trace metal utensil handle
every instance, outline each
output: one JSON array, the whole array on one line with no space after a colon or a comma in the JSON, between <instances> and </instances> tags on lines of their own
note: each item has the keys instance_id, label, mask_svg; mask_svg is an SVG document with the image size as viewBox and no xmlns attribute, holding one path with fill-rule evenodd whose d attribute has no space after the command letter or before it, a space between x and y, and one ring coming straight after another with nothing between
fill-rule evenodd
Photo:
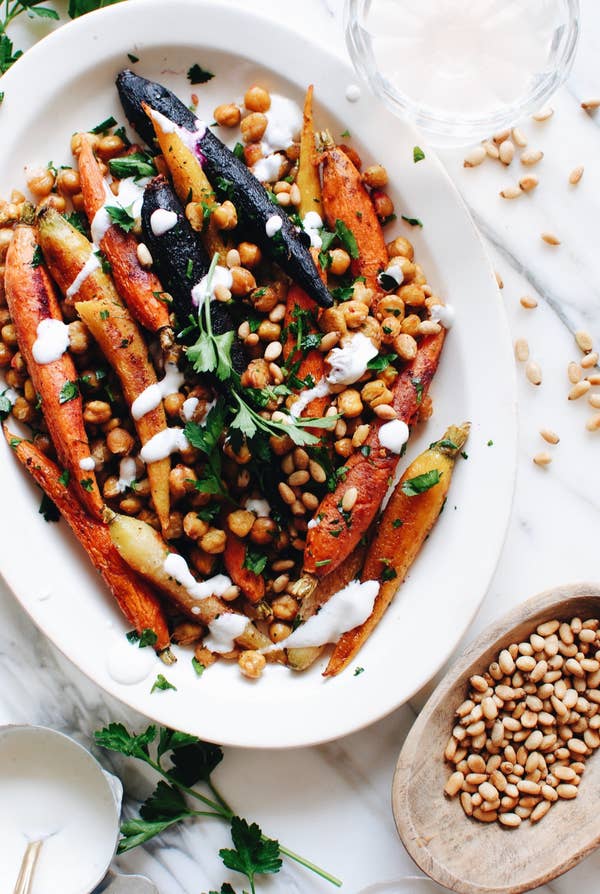
<instances>
[{"instance_id":1,"label":"metal utensil handle","mask_svg":"<svg viewBox=\"0 0 600 894\"><path fill-rule=\"evenodd\" d=\"M43 840L37 840L39 841L29 842L23 857L19 874L13 893L14 894L30 894L32 883L36 865L43 842Z\"/></svg>"}]
</instances>

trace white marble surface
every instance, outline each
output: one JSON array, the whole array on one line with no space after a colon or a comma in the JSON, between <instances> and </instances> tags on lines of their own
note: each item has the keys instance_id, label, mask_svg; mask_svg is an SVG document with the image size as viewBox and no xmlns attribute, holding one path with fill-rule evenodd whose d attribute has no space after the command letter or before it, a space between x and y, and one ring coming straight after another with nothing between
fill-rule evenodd
<instances>
[{"instance_id":1,"label":"white marble surface","mask_svg":"<svg viewBox=\"0 0 600 894\"><path fill-rule=\"evenodd\" d=\"M600 344L600 258L597 222L600 216L600 112L589 116L579 108L580 100L600 94L597 60L600 49L600 10L596 0L583 0L582 38L578 57L568 83L551 102L557 113L548 123L522 122L531 145L544 149L544 160L535 170L541 184L535 192L511 203L498 198L498 189L519 177L520 165L506 170L491 162L469 171L462 168L462 151L443 151L443 161L472 211L486 241L493 264L504 280L503 297L514 337L525 336L544 373L543 385L534 389L519 371L520 448L516 495L507 539L486 599L469 632L468 640L504 610L532 594L559 583L597 578L598 550L600 433L593 435L585 431L585 420L592 411L584 400L569 404L566 364L579 356L571 333L582 326L590 330ZM398 752L425 693L370 729L333 743L304 750L271 753L229 749L215 778L240 814L256 819L265 830L341 877L349 894L357 894L368 886L413 875L417 872L397 839L389 805L391 777ZM0 670L0 722L44 723L69 732L88 745L93 730L113 718L138 727L142 722L103 694L60 656L31 624L6 588L0 584ZM163 894L195 894L218 886L228 875L216 853L228 843L227 828L208 822L171 833L115 861L122 870L147 873ZM262 1L254 4L343 52L338 0ZM326 892L333 888L288 864L279 876L259 882L263 892ZM600 864L599 853L550 886L547 890L592 894ZM151 787L137 767L99 755L106 766L122 774L132 807ZM555 460L547 470L532 465L532 455L545 447L538 433L542 425L556 429L562 440L551 452ZM48 25L27 23L12 32L24 47L43 35ZM567 185L568 172L577 164L585 164L585 175L577 188ZM554 249L540 241L541 230L556 232L563 243ZM540 306L531 312L519 306L520 296L535 294ZM390 894L423 889L414 881L389 886Z\"/></svg>"}]
</instances>

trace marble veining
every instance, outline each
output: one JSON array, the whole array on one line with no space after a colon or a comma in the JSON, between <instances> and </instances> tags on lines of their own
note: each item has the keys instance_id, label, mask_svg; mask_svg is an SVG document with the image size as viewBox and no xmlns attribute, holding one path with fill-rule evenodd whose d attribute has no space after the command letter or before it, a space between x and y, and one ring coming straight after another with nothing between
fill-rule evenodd
<instances>
[{"instance_id":1,"label":"marble veining","mask_svg":"<svg viewBox=\"0 0 600 894\"><path fill-rule=\"evenodd\" d=\"M545 158L533 171L540 179L539 189L512 202L497 197L500 189L528 171L517 163L506 169L490 161L472 170L462 168L463 150L445 150L439 154L470 209L486 243L492 263L504 280L503 296L513 336L528 337L532 356L542 365L544 381L538 389L528 383L521 369L518 376L520 429L518 478L511 522L499 563L484 603L465 638L466 643L491 620L523 598L561 582L597 578L597 537L599 514L598 436L584 431L589 406L567 402L566 364L579 355L571 333L585 325L600 343L600 253L597 248L600 213L600 113L586 114L578 107L581 100L599 94L600 10L595 0L582 0L583 26L580 51L568 83L551 102L557 113L547 123L522 122L531 145L543 149ZM333 743L307 749L269 753L229 749L215 777L237 811L260 822L263 829L344 879L344 891L355 894L370 886L417 873L398 841L389 805L390 784L397 753L432 684L411 702L374 726ZM0 667L2 675L0 723L29 722L52 725L89 746L93 730L112 719L140 728L145 722L83 677L33 626L4 585L0 583ZM163 894L193 894L218 888L225 879L240 888L240 880L225 870L216 852L229 843L226 826L206 820L170 832L114 861L120 871L147 874ZM253 6L343 53L342 0L304 0L303 4L257 0ZM114 754L97 754L105 766L122 777L126 790L125 815L129 816L154 785L151 772ZM277 877L260 879L260 891L321 894L333 888L289 863ZM541 891L595 893L600 861L598 853ZM549 469L534 467L531 456L545 447L538 433L541 426L553 427L562 436ZM42 36L44 23L18 25L13 34L23 47ZM577 188L567 184L569 170L584 163L585 175ZM540 241L541 230L554 231L563 243L554 249ZM540 306L534 311L523 310L518 301L523 294L535 294ZM66 2L54 4L65 14Z\"/></svg>"}]
</instances>

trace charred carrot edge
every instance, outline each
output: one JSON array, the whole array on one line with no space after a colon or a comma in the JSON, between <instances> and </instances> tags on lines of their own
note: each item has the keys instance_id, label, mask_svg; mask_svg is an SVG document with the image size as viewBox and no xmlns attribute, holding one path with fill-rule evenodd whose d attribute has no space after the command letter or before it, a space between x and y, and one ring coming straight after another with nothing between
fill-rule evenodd
<instances>
[{"instance_id":1,"label":"charred carrot edge","mask_svg":"<svg viewBox=\"0 0 600 894\"><path fill-rule=\"evenodd\" d=\"M159 279L154 273L143 268L139 261L137 252L138 244L135 236L113 225L108 230L99 244L112 267L112 274L117 290L134 316L144 327L153 332L170 327L169 313L166 304L156 297L164 292ZM96 213L106 202L104 177L89 141L83 137L78 158L81 186L86 214L91 224Z\"/></svg>"},{"instance_id":2,"label":"charred carrot edge","mask_svg":"<svg viewBox=\"0 0 600 894\"><path fill-rule=\"evenodd\" d=\"M18 226L15 231L7 253L5 279L7 302L16 331L18 344L24 358L36 392L41 397L41 408L53 443L61 462L68 471L79 500L96 519L101 517L103 503L94 471L82 471L80 461L90 458L90 448L83 420L82 401L77 389L78 375L70 354L66 352L56 360L45 364L37 363L33 356L33 346L37 337L37 327L43 319L63 320L55 291L45 268L42 264L33 265L37 242L34 229L28 226ZM61 402L62 390L69 382L75 390L75 396Z\"/></svg>"},{"instance_id":3,"label":"charred carrot edge","mask_svg":"<svg viewBox=\"0 0 600 894\"><path fill-rule=\"evenodd\" d=\"M380 292L377 280L378 273L388 265L388 255L382 228L373 206L371 199L362 182L360 173L350 159L340 148L334 146L325 150L322 156L322 188L323 206L326 222L331 230L335 229L336 220L342 220L353 234L356 240L359 256L351 262L351 271L354 277L365 276L366 286Z\"/></svg>"},{"instance_id":4,"label":"charred carrot edge","mask_svg":"<svg viewBox=\"0 0 600 894\"><path fill-rule=\"evenodd\" d=\"M256 604L265 596L265 585L264 578L244 566L245 554L245 545L243 540L228 530L226 544L223 557L226 570L233 582L238 586L249 601Z\"/></svg>"},{"instance_id":5,"label":"charred carrot edge","mask_svg":"<svg viewBox=\"0 0 600 894\"><path fill-rule=\"evenodd\" d=\"M151 628L157 636L155 647L158 652L167 649L170 643L170 637L165 617L160 602L150 586L135 574L121 558L112 543L108 526L89 517L79 503L73 485L65 486L60 482L61 470L30 442L13 436L4 424L3 429L7 443L14 451L18 459L49 498L53 501L113 594L123 614L139 633Z\"/></svg>"},{"instance_id":6,"label":"charred carrot edge","mask_svg":"<svg viewBox=\"0 0 600 894\"><path fill-rule=\"evenodd\" d=\"M284 323L288 333L284 347L283 354L286 363L297 359L293 356L296 340L289 330L290 324L294 322L296 305L303 310L314 312L315 318L318 313L318 308L315 302L298 285L292 284L288 290ZM300 363L295 376L303 380L310 374L315 383L319 382L325 374L325 365L324 354L317 349L311 349L304 356L298 355ZM328 402L327 396L314 398L303 411L302 416L306 417L319 418L323 415ZM314 332L318 332L318 328L314 328ZM322 436L322 431L316 433Z\"/></svg>"},{"instance_id":7,"label":"charred carrot edge","mask_svg":"<svg viewBox=\"0 0 600 894\"><path fill-rule=\"evenodd\" d=\"M308 531L304 556L304 572L321 577L333 571L356 547L374 519L400 457L384 449L379 445L378 430L383 423L378 420L373 422L370 434L366 444L371 448L368 457L361 452L354 454L345 465L348 471L343 482L339 483L334 492L325 496L316 512L321 518L319 525ZM438 334L424 339L415 358L400 374L395 384L393 405L398 417L410 426L415 422L422 398L426 393L437 368L445 334L443 330ZM349 487L356 487L359 494L352 512L350 527L339 508L343 495ZM420 385L418 394L414 384L417 379Z\"/></svg>"},{"instance_id":8,"label":"charred carrot edge","mask_svg":"<svg viewBox=\"0 0 600 894\"><path fill-rule=\"evenodd\" d=\"M301 135L298 173L296 180L301 196L299 212L302 219L310 210L321 214L321 206L322 202L320 181L318 167L318 156L316 148L313 114L313 85L309 85L306 93L303 114L303 123Z\"/></svg>"},{"instance_id":9,"label":"charred carrot edge","mask_svg":"<svg viewBox=\"0 0 600 894\"><path fill-rule=\"evenodd\" d=\"M455 462L467 439L470 426L466 423L459 427L451 425L441 440L417 457L405 471L381 518L362 571L361 580L378 580L381 584L372 613L364 624L344 634L335 646L324 675L333 676L341 672L356 656L383 616L441 513L450 485ZM409 480L435 470L440 474L439 482L422 493L410 496L404 493L403 484Z\"/></svg>"}]
</instances>

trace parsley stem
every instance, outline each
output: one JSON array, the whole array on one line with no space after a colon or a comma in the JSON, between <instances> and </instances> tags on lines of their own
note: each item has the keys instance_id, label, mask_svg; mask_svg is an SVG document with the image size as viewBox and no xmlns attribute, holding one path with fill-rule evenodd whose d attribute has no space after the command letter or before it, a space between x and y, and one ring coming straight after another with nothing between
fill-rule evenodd
<instances>
[{"instance_id":1,"label":"parsley stem","mask_svg":"<svg viewBox=\"0 0 600 894\"><path fill-rule=\"evenodd\" d=\"M218 816L229 821L234 815L231 810L203 795L196 790L185 785L162 768L160 764L146 757L146 762L162 776L166 780L172 785L200 801L216 812L209 815Z\"/></svg>"},{"instance_id":2,"label":"parsley stem","mask_svg":"<svg viewBox=\"0 0 600 894\"><path fill-rule=\"evenodd\" d=\"M280 844L279 846L280 852L324 879L337 887L341 887L343 883L340 879L332 875L308 860L304 858Z\"/></svg>"}]
</instances>

